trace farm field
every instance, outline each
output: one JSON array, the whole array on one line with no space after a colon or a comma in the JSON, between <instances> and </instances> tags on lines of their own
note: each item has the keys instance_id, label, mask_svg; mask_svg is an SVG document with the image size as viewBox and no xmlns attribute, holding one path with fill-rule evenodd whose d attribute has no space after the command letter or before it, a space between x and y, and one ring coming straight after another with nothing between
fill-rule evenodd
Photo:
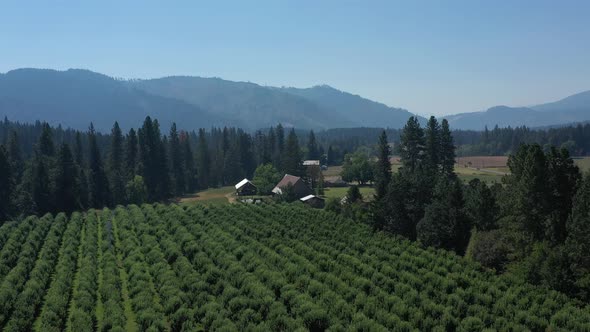
<instances>
[{"instance_id":1,"label":"farm field","mask_svg":"<svg viewBox=\"0 0 590 332\"><path fill-rule=\"evenodd\" d=\"M328 188L324 188L324 197L327 198L342 198L346 196L349 189L349 187L332 187ZM363 186L358 188L363 196L364 200L369 200L372 196L374 194L375 190L373 187Z\"/></svg>"},{"instance_id":2,"label":"farm field","mask_svg":"<svg viewBox=\"0 0 590 332\"><path fill-rule=\"evenodd\" d=\"M590 169L590 157L583 157L579 158L574 158L574 161L579 168L583 171L589 171Z\"/></svg>"},{"instance_id":3,"label":"farm field","mask_svg":"<svg viewBox=\"0 0 590 332\"><path fill-rule=\"evenodd\" d=\"M185 204L205 203L208 204L225 204L230 202L234 200L234 196L235 190L234 186L225 186L227 187L215 188L209 189L198 192L194 194L184 196L178 200L178 203Z\"/></svg>"},{"instance_id":4,"label":"farm field","mask_svg":"<svg viewBox=\"0 0 590 332\"><path fill-rule=\"evenodd\" d=\"M29 218L19 223L7 223L0 227L0 331L198 331L202 330L305 331L382 331L445 330L480 331L486 328L501 330L585 331L590 323L590 309L556 292L523 284L506 276L500 277L449 252L421 248L407 241L372 231L370 227L332 214L295 205L200 205L186 206L157 204L77 213L68 218L63 214Z\"/></svg>"}]
</instances>

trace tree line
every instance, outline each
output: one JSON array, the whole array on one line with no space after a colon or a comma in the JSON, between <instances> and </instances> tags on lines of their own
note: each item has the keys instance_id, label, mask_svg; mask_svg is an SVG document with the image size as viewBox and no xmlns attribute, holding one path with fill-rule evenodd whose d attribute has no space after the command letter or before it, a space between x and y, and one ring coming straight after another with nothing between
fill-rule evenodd
<instances>
[{"instance_id":1,"label":"tree line","mask_svg":"<svg viewBox=\"0 0 590 332\"><path fill-rule=\"evenodd\" d=\"M465 255L499 272L509 272L531 283L547 286L588 301L590 297L590 261L587 254L590 250L590 174L583 176L571 158L568 149L529 144L521 144L514 154L510 155L508 163L511 173L503 178L502 183L490 186L475 178L465 186L454 173L455 148L454 139L445 120L441 124L432 116L424 129L415 118L410 118L401 133L397 150L402 165L398 172L392 174L389 159L391 152L385 131L380 137L378 146L379 160L375 169L376 195L370 207L371 220L375 229L397 234L425 245L454 251L461 255Z\"/></svg>"},{"instance_id":2,"label":"tree line","mask_svg":"<svg viewBox=\"0 0 590 332\"><path fill-rule=\"evenodd\" d=\"M495 155L508 155L516 152L522 143L536 143L545 148L553 146L566 148L572 156L585 156L590 155L590 123L586 123L554 128L529 128L525 126L501 128L497 126L491 129L486 128L481 131L452 129L453 139L457 147L456 154L460 156ZM316 133L316 137L325 154L326 164L331 165L341 165L345 160L346 154L353 153L361 147L367 147L374 155L378 154L373 145L378 139L383 129L377 128L341 128L339 129L330 129ZM386 128L385 131L390 143L396 145L400 143L400 139L403 129ZM306 136L300 136L304 141Z\"/></svg>"},{"instance_id":3,"label":"tree line","mask_svg":"<svg viewBox=\"0 0 590 332\"><path fill-rule=\"evenodd\" d=\"M47 123L26 124L12 123L8 121L0 122L0 135L3 139L0 149L0 220L35 214L65 212L135 203L162 201L201 189L235 184L245 177L252 178L257 167L264 165L272 170L273 174L289 174L306 177L310 176L301 164L304 158L319 159L323 151L311 130L303 147L294 129L287 130L281 125L250 133L237 128L211 128L208 132L204 129L192 132L180 131L174 123L167 133L163 134L157 121L147 116L141 127L124 133L116 121L109 135L97 133L91 124L87 132L53 128Z\"/></svg>"}]
</instances>

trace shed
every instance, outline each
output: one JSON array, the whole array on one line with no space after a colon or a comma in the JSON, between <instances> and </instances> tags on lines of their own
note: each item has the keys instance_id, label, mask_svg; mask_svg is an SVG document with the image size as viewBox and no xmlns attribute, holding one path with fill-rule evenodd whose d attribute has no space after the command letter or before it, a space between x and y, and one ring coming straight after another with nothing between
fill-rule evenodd
<instances>
[{"instance_id":1,"label":"shed","mask_svg":"<svg viewBox=\"0 0 590 332\"><path fill-rule=\"evenodd\" d=\"M307 160L303 161L303 166L320 166L320 161L318 160Z\"/></svg>"},{"instance_id":2,"label":"shed","mask_svg":"<svg viewBox=\"0 0 590 332\"><path fill-rule=\"evenodd\" d=\"M239 196L244 196L255 195L257 192L257 187L250 181L246 178L235 185L236 193Z\"/></svg>"},{"instance_id":3,"label":"shed","mask_svg":"<svg viewBox=\"0 0 590 332\"><path fill-rule=\"evenodd\" d=\"M283 178L275 187L272 191L275 194L283 194L283 189L289 186L292 186L295 195L298 198L304 197L313 193L311 189L305 182L302 178L292 175L286 174Z\"/></svg>"},{"instance_id":4,"label":"shed","mask_svg":"<svg viewBox=\"0 0 590 332\"><path fill-rule=\"evenodd\" d=\"M324 206L324 199L320 197L318 197L314 195L309 195L300 199L302 202L312 207L317 208L323 208Z\"/></svg>"}]
</instances>

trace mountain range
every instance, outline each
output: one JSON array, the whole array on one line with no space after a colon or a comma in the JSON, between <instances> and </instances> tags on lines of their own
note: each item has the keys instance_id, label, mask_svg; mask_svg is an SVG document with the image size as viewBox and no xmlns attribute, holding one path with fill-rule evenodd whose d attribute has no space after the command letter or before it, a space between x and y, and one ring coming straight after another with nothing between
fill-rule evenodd
<instances>
[{"instance_id":1,"label":"mountain range","mask_svg":"<svg viewBox=\"0 0 590 332\"><path fill-rule=\"evenodd\" d=\"M486 126L490 128L495 126L504 127L510 126L545 127L583 122L590 120L590 91L585 91L565 98L555 102L526 107L495 106L483 112L462 113L445 117L453 128L462 129L482 130Z\"/></svg>"},{"instance_id":2,"label":"mountain range","mask_svg":"<svg viewBox=\"0 0 590 332\"><path fill-rule=\"evenodd\" d=\"M121 80L87 70L71 69L64 71L45 69L17 69L0 75L0 116L22 122L46 121L53 125L60 125L77 129L86 129L91 122L99 131L109 131L115 120L124 128L138 127L147 115L157 118L164 131L175 121L180 128L190 130L215 126L236 126L251 130L268 127L281 123L285 126L303 129L320 129L361 127L402 128L412 113L404 109L391 107L323 84L309 88L271 87L248 82L237 82L214 78L179 76L142 80ZM471 129L478 130L497 125L501 127L526 125L530 127L561 125L590 120L590 90L566 98L556 102L529 107L496 106L485 111L446 116L453 129ZM426 119L419 116L420 122L425 123Z\"/></svg>"},{"instance_id":3,"label":"mountain range","mask_svg":"<svg viewBox=\"0 0 590 332\"><path fill-rule=\"evenodd\" d=\"M306 89L268 87L246 82L236 82L213 78L178 76L144 80L119 80L87 70L71 69L64 71L41 69L18 69L0 75L0 116L5 116L14 121L31 122L38 120L46 121L53 125L84 129L92 122L97 130L108 131L116 119L123 128L137 127L147 115L157 118L164 129L174 122L181 128L189 130L214 126L236 126L251 130L268 127L280 123L287 127L295 127L303 129L319 129L357 127L380 127L401 128L412 114L405 110L388 106L326 86L318 86Z\"/></svg>"}]
</instances>

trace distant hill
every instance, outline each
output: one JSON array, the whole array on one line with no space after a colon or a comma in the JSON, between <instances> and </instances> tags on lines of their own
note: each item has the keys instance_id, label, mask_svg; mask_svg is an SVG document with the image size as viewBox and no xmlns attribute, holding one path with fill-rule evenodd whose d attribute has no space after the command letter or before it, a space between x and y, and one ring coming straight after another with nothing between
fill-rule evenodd
<instances>
[{"instance_id":1,"label":"distant hill","mask_svg":"<svg viewBox=\"0 0 590 332\"><path fill-rule=\"evenodd\" d=\"M197 105L206 109L215 114L226 116L239 122L249 129L254 129L268 127L281 123L287 127L311 128L351 127L359 124L332 115L315 103L303 98L274 89L247 82L236 82L213 78L177 76L157 79L129 81L128 85L154 95L181 100L192 105Z\"/></svg>"},{"instance_id":2,"label":"distant hill","mask_svg":"<svg viewBox=\"0 0 590 332\"><path fill-rule=\"evenodd\" d=\"M281 123L285 126L306 129L348 128L366 126L401 128L411 114L404 110L394 108L324 86L304 89L264 87L253 83L228 81L223 79L179 76L156 79L121 81L92 71L73 69L62 71L39 69L18 69L0 75L0 115L14 121L31 122L38 120L77 129L86 129L92 121L99 131L108 131L116 120L124 128L137 127L147 115L157 118L165 131L173 121L182 129L194 129L213 126L237 126L252 130Z\"/></svg>"},{"instance_id":3,"label":"distant hill","mask_svg":"<svg viewBox=\"0 0 590 332\"><path fill-rule=\"evenodd\" d=\"M176 121L184 128L194 128L231 123L239 126L239 122L234 122L209 112L199 107L179 100L153 95L131 87L122 82L104 75L85 70L71 70L63 71L32 69L19 69L0 75L0 115L14 121L31 122L38 120L46 121L53 125L61 124L62 126L85 130L92 121L97 130L108 131L117 120L123 128L137 127L147 115L158 118L163 130L167 130L172 122Z\"/></svg>"},{"instance_id":4,"label":"distant hill","mask_svg":"<svg viewBox=\"0 0 590 332\"><path fill-rule=\"evenodd\" d=\"M365 127L379 127L402 128L412 114L406 110L399 108L393 108L381 103L375 102L360 96L341 91L326 85L322 85L303 89L295 88L283 88L279 90L298 96L305 98L316 103L321 107L330 111L330 113L354 123L360 124ZM425 122L425 118L419 117L421 121Z\"/></svg>"},{"instance_id":5,"label":"distant hill","mask_svg":"<svg viewBox=\"0 0 590 332\"><path fill-rule=\"evenodd\" d=\"M267 127L279 123L300 128L345 128L367 126L401 128L412 114L405 110L391 107L326 86L318 86L306 89L266 87L247 82L236 82L213 78L177 76L148 80L141 80L128 82L133 86L155 95L178 99L192 104L201 106L215 113L231 117L243 123L249 128Z\"/></svg>"},{"instance_id":6,"label":"distant hill","mask_svg":"<svg viewBox=\"0 0 590 332\"><path fill-rule=\"evenodd\" d=\"M499 106L493 107L483 112L464 113L443 117L449 120L449 122L454 129L465 129L480 130L487 125L490 129L496 125L500 127L512 126L513 127L525 125L529 127L543 127L556 126L586 121L590 120L590 90L570 96L558 101L529 107L517 107Z\"/></svg>"}]
</instances>

